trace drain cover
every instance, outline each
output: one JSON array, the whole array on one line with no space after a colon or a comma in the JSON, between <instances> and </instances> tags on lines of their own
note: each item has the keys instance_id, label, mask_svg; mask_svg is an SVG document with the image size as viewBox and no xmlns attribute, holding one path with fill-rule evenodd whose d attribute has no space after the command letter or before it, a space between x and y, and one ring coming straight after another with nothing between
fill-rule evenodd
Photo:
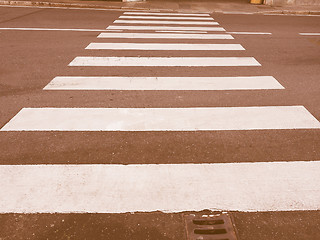
<instances>
[{"instance_id":1,"label":"drain cover","mask_svg":"<svg viewBox=\"0 0 320 240\"><path fill-rule=\"evenodd\" d=\"M222 213L210 213L210 215L196 214L192 214L184 215L187 233L187 239L190 240L237 240L236 234L234 228L230 215L226 213Z\"/></svg>"}]
</instances>

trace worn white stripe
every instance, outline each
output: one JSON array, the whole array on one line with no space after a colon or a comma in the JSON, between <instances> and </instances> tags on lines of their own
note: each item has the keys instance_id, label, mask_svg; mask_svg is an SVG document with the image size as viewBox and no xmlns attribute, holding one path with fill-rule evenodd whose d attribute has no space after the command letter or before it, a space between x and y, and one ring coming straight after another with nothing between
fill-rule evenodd
<instances>
[{"instance_id":1,"label":"worn white stripe","mask_svg":"<svg viewBox=\"0 0 320 240\"><path fill-rule=\"evenodd\" d=\"M47 90L240 90L273 89L285 89L276 79L271 76L238 77L84 77L64 76L55 77L44 89Z\"/></svg>"},{"instance_id":2,"label":"worn white stripe","mask_svg":"<svg viewBox=\"0 0 320 240\"><path fill-rule=\"evenodd\" d=\"M217 210L254 212L263 211L320 210L320 161L296 161L294 162L264 162L242 163L190 164L152 164L130 165L97 164L63 165L0 165L1 190L0 195L0 213L77 213L81 212L98 213L113 213L162 211L167 212L198 211L205 209Z\"/></svg>"},{"instance_id":3,"label":"worn white stripe","mask_svg":"<svg viewBox=\"0 0 320 240\"><path fill-rule=\"evenodd\" d=\"M165 20L215 20L211 17L183 17L165 16L135 16L123 15L118 18L123 19L148 19Z\"/></svg>"},{"instance_id":4,"label":"worn white stripe","mask_svg":"<svg viewBox=\"0 0 320 240\"><path fill-rule=\"evenodd\" d=\"M85 48L88 49L98 49L121 50L209 50L246 50L239 44L186 44L178 43L180 44L166 43L91 43Z\"/></svg>"},{"instance_id":5,"label":"worn white stripe","mask_svg":"<svg viewBox=\"0 0 320 240\"><path fill-rule=\"evenodd\" d=\"M265 32L226 32L230 34L243 35L270 35L273 33Z\"/></svg>"},{"instance_id":6,"label":"worn white stripe","mask_svg":"<svg viewBox=\"0 0 320 240\"><path fill-rule=\"evenodd\" d=\"M229 34L173 34L153 33L102 33L97 37L100 38L127 38L144 39L142 38L149 39L235 39Z\"/></svg>"},{"instance_id":7,"label":"worn white stripe","mask_svg":"<svg viewBox=\"0 0 320 240\"><path fill-rule=\"evenodd\" d=\"M155 24L159 25L163 24L168 25L220 25L216 22L212 21L164 21L150 20L152 21L146 20L116 20L112 23L119 24Z\"/></svg>"},{"instance_id":8,"label":"worn white stripe","mask_svg":"<svg viewBox=\"0 0 320 240\"><path fill-rule=\"evenodd\" d=\"M237 14L247 15L251 15L256 13L258 12L242 12L244 11L240 12L234 11L230 12L226 11L221 12L224 14L234 14L239 15Z\"/></svg>"},{"instance_id":9,"label":"worn white stripe","mask_svg":"<svg viewBox=\"0 0 320 240\"><path fill-rule=\"evenodd\" d=\"M170 66L168 67L175 66L261 66L259 62L255 58L251 57L76 57L68 66Z\"/></svg>"},{"instance_id":10,"label":"worn white stripe","mask_svg":"<svg viewBox=\"0 0 320 240\"><path fill-rule=\"evenodd\" d=\"M265 107L229 107L207 108L24 108L0 130L3 131L190 131L241 130L278 129L307 129L320 128L320 123L302 106L267 106Z\"/></svg>"},{"instance_id":11,"label":"worn white stripe","mask_svg":"<svg viewBox=\"0 0 320 240\"><path fill-rule=\"evenodd\" d=\"M174 31L167 31L159 30L161 31L156 31L154 32L167 33L209 33L206 31L178 31L180 30L176 31L172 30Z\"/></svg>"},{"instance_id":12,"label":"worn white stripe","mask_svg":"<svg viewBox=\"0 0 320 240\"><path fill-rule=\"evenodd\" d=\"M313 36L320 36L320 33L299 33L299 35Z\"/></svg>"},{"instance_id":13,"label":"worn white stripe","mask_svg":"<svg viewBox=\"0 0 320 240\"><path fill-rule=\"evenodd\" d=\"M185 13L168 13L160 12L162 13L156 12L158 13L150 12L125 12L122 14L127 15L154 15L158 16L162 15L161 16L165 15L174 16L201 16L208 17L211 15L207 14L201 14Z\"/></svg>"},{"instance_id":14,"label":"worn white stripe","mask_svg":"<svg viewBox=\"0 0 320 240\"><path fill-rule=\"evenodd\" d=\"M74 31L79 32L77 31L84 32L92 32L90 31L97 32L103 32L107 31L108 32L110 31L119 32L123 30L115 30L97 29L69 29L51 28L0 28L0 30L11 30L28 31Z\"/></svg>"},{"instance_id":15,"label":"worn white stripe","mask_svg":"<svg viewBox=\"0 0 320 240\"><path fill-rule=\"evenodd\" d=\"M106 28L108 29L113 29L132 30L190 30L209 31L225 31L225 29L221 27L184 27L166 26L135 26L133 25L129 26L111 25Z\"/></svg>"}]
</instances>

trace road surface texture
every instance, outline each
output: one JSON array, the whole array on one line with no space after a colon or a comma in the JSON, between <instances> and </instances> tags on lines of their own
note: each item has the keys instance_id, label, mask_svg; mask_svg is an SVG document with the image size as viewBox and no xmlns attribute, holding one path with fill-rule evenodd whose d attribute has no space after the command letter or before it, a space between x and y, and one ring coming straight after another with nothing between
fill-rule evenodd
<instances>
[{"instance_id":1,"label":"road surface texture","mask_svg":"<svg viewBox=\"0 0 320 240\"><path fill-rule=\"evenodd\" d=\"M54 9L11 7L0 7L0 175L1 179L0 204L0 239L186 239L185 224L182 215L197 212L210 215L210 210L228 211L233 217L238 236L240 240L303 239L320 239L320 161L320 81L320 18L307 16L289 16L188 13Z\"/></svg>"}]
</instances>

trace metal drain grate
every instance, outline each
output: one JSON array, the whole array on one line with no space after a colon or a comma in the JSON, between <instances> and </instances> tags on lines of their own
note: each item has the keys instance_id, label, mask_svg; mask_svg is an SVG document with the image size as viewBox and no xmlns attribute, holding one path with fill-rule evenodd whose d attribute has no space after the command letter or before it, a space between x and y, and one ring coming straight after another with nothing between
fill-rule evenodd
<instances>
[{"instance_id":1,"label":"metal drain grate","mask_svg":"<svg viewBox=\"0 0 320 240\"><path fill-rule=\"evenodd\" d=\"M196 214L192 214L184 215L187 233L187 239L190 240L237 240L236 234L234 228L231 218L229 214L222 212L224 213L211 213L210 215Z\"/></svg>"}]
</instances>

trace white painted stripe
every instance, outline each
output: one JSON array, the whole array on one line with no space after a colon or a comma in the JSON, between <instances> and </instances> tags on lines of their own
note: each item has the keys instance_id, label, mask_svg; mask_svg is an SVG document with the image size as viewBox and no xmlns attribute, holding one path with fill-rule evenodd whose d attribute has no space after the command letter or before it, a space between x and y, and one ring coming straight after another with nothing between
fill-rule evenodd
<instances>
[{"instance_id":1,"label":"white painted stripe","mask_svg":"<svg viewBox=\"0 0 320 240\"><path fill-rule=\"evenodd\" d=\"M313 36L320 36L320 33L299 33L299 35Z\"/></svg>"},{"instance_id":2,"label":"white painted stripe","mask_svg":"<svg viewBox=\"0 0 320 240\"><path fill-rule=\"evenodd\" d=\"M201 14L185 13L167 13L161 12L163 13L156 12L158 13L150 12L125 12L122 14L127 15L152 15L161 16L165 15L174 16L201 16L208 17L211 15L207 14Z\"/></svg>"},{"instance_id":3,"label":"white painted stripe","mask_svg":"<svg viewBox=\"0 0 320 240\"><path fill-rule=\"evenodd\" d=\"M107 32L111 31L116 32L120 32L124 30L115 30L97 29L67 29L49 28L0 28L0 30L11 30L28 31L72 31L89 32L93 31L94 32L103 32L107 31Z\"/></svg>"},{"instance_id":4,"label":"white painted stripe","mask_svg":"<svg viewBox=\"0 0 320 240\"><path fill-rule=\"evenodd\" d=\"M273 33L265 32L226 32L230 34L247 35L270 35Z\"/></svg>"},{"instance_id":5,"label":"white painted stripe","mask_svg":"<svg viewBox=\"0 0 320 240\"><path fill-rule=\"evenodd\" d=\"M216 22L212 21L164 21L150 20L152 21L146 20L116 20L112 23L119 24L155 24L159 25L163 24L168 25L220 25Z\"/></svg>"},{"instance_id":6,"label":"white painted stripe","mask_svg":"<svg viewBox=\"0 0 320 240\"><path fill-rule=\"evenodd\" d=\"M176 66L239 66L261 66L259 62L255 58L251 57L76 57L68 66L169 66L167 67Z\"/></svg>"},{"instance_id":7,"label":"white painted stripe","mask_svg":"<svg viewBox=\"0 0 320 240\"><path fill-rule=\"evenodd\" d=\"M102 33L97 37L100 38L127 38L144 39L142 38L149 39L235 39L229 34L173 34L153 33Z\"/></svg>"},{"instance_id":8,"label":"white painted stripe","mask_svg":"<svg viewBox=\"0 0 320 240\"><path fill-rule=\"evenodd\" d=\"M250 15L258 13L259 12L238 12L234 11L232 12L224 11L221 13L226 14L234 14L239 15L237 14L246 15Z\"/></svg>"},{"instance_id":9,"label":"white painted stripe","mask_svg":"<svg viewBox=\"0 0 320 240\"><path fill-rule=\"evenodd\" d=\"M132 30L191 30L208 31L225 31L225 29L221 27L184 27L166 26L125 26L111 25L106 28L108 29L113 29Z\"/></svg>"},{"instance_id":10,"label":"white painted stripe","mask_svg":"<svg viewBox=\"0 0 320 240\"><path fill-rule=\"evenodd\" d=\"M209 50L246 50L239 44L184 44L180 43L176 44L170 43L91 43L85 48L88 49L99 49L122 50Z\"/></svg>"},{"instance_id":11,"label":"white painted stripe","mask_svg":"<svg viewBox=\"0 0 320 240\"><path fill-rule=\"evenodd\" d=\"M124 30L106 30L108 29L104 30L104 31L111 32L122 32Z\"/></svg>"},{"instance_id":12,"label":"white painted stripe","mask_svg":"<svg viewBox=\"0 0 320 240\"><path fill-rule=\"evenodd\" d=\"M24 108L1 129L1 131L207 131L230 130L288 129L320 129L320 122L316 119L302 106L267 106L265 107L230 107L208 108Z\"/></svg>"},{"instance_id":13,"label":"white painted stripe","mask_svg":"<svg viewBox=\"0 0 320 240\"><path fill-rule=\"evenodd\" d=\"M0 165L1 190L0 195L0 213L77 213L81 212L100 213L148 212L157 211L171 212L200 211L204 209L247 212L266 211L320 210L320 161L296 161L294 162L265 162L243 163L191 164L152 164L130 165L96 164L64 165L60 164L50 165Z\"/></svg>"},{"instance_id":14,"label":"white painted stripe","mask_svg":"<svg viewBox=\"0 0 320 240\"><path fill-rule=\"evenodd\" d=\"M64 76L60 76L55 78L43 89L48 90L239 90L284 89L284 88L276 79L271 76L238 77L84 77Z\"/></svg>"},{"instance_id":15,"label":"white painted stripe","mask_svg":"<svg viewBox=\"0 0 320 240\"><path fill-rule=\"evenodd\" d=\"M183 17L165 16L135 16L123 15L118 18L123 19L148 19L165 20L215 20L211 17Z\"/></svg>"},{"instance_id":16,"label":"white painted stripe","mask_svg":"<svg viewBox=\"0 0 320 240\"><path fill-rule=\"evenodd\" d=\"M178 31L180 30L176 31L167 31L159 30L161 31L156 31L154 32L167 33L209 33L206 31Z\"/></svg>"}]
</instances>

